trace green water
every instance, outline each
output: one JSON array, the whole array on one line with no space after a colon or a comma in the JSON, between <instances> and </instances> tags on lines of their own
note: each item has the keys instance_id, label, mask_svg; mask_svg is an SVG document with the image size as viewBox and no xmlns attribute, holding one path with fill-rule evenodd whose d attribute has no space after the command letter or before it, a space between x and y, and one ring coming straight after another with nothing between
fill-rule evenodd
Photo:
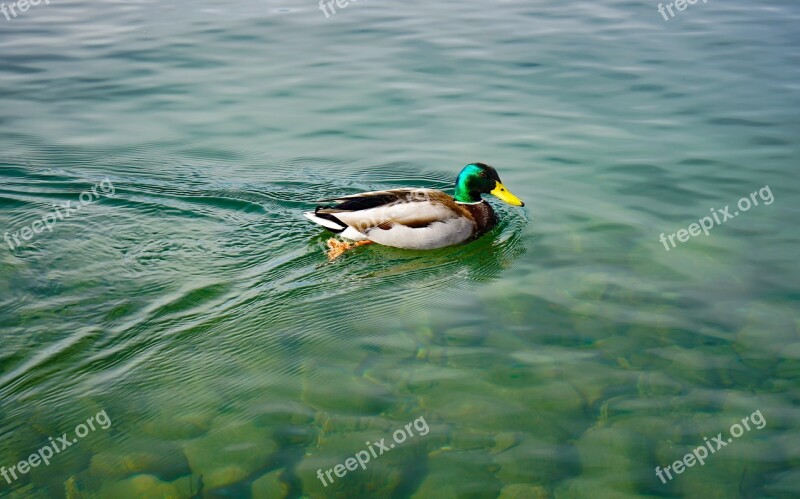
<instances>
[{"instance_id":1,"label":"green water","mask_svg":"<svg viewBox=\"0 0 800 499\"><path fill-rule=\"evenodd\" d=\"M314 1L85 2L51 0L0 24L0 232L31 236L13 250L5 240L0 248L0 462L6 470L64 435L86 434L15 480L0 479L1 497L185 497L604 498L653 497L788 498L800 496L800 335L798 331L798 160L800 156L800 8L794 1L700 1L664 22L654 1L433 2L374 0L353 3L327 19ZM330 264L322 253L328 235L300 215L318 198L398 186L450 189L460 168L475 160L495 165L506 186L527 204L521 209L494 203L503 221L492 233L467 245L426 252L364 246ZM656 473L747 417L751 429L664 483ZM677 232L729 205L731 216L743 196L760 204L681 243ZM377 451L366 465L337 476L335 468L367 448ZM406 428L413 435L381 455L374 444ZM55 207L91 201L67 218L56 220ZM659 239L662 232L677 244L668 251ZM316 475L334 469L327 487ZM757 194L767 185L773 201ZM98 427L103 410L111 424Z\"/></svg>"}]
</instances>

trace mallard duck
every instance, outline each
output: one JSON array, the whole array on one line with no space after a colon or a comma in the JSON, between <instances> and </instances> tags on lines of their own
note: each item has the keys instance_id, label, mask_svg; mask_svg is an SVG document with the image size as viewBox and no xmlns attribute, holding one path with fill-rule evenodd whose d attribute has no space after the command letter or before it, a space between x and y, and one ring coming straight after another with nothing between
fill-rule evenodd
<instances>
[{"instance_id":1,"label":"mallard duck","mask_svg":"<svg viewBox=\"0 0 800 499\"><path fill-rule=\"evenodd\" d=\"M463 168L456 179L454 197L438 190L421 188L407 188L368 192L322 200L319 203L336 202L332 205L319 206L312 212L304 212L305 217L346 239L355 243L349 243L332 238L328 243L328 255L331 261L352 247L374 243L392 247L421 250L440 248L465 242L479 237L497 224L497 217L490 204L481 198L481 194L491 194L512 206L524 206L523 202L509 191L502 183L495 168L483 163L470 163Z\"/></svg>"}]
</instances>

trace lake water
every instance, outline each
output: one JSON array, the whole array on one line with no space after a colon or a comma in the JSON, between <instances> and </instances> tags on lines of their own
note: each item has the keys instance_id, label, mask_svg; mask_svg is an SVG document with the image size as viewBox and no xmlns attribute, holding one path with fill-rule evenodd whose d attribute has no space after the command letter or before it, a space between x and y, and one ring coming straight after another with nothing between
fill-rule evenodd
<instances>
[{"instance_id":1,"label":"lake water","mask_svg":"<svg viewBox=\"0 0 800 499\"><path fill-rule=\"evenodd\" d=\"M800 496L800 368L798 230L800 103L800 5L790 0L715 0L670 6L675 17L659 14L656 0L449 2L362 0L325 14L314 1L107 1L51 0L0 18L0 323L0 473L0 497L153 497L610 498L649 497L787 498ZM368 245L329 264L322 250L329 235L301 216L319 198L399 186L451 189L458 170L474 160L492 164L525 208L495 204L503 220L496 230L469 244L424 253Z\"/></svg>"}]
</instances>

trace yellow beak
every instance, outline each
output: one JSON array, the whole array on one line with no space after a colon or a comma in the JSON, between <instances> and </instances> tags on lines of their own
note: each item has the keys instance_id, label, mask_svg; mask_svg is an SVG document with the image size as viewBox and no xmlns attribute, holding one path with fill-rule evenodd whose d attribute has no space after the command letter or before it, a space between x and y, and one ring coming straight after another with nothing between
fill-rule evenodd
<instances>
[{"instance_id":1,"label":"yellow beak","mask_svg":"<svg viewBox=\"0 0 800 499\"><path fill-rule=\"evenodd\" d=\"M524 202L523 202L517 197L505 188L505 186L500 182L496 182L496 186L490 193L498 198L503 201L511 205L516 206L524 206Z\"/></svg>"}]
</instances>

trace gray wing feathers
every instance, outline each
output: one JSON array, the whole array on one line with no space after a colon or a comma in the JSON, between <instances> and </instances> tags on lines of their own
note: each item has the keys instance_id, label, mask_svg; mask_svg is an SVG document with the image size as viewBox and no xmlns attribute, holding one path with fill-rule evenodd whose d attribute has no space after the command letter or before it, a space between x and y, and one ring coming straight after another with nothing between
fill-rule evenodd
<instances>
[{"instance_id":1,"label":"gray wing feathers","mask_svg":"<svg viewBox=\"0 0 800 499\"><path fill-rule=\"evenodd\" d=\"M337 202L335 206L319 206L315 212L306 215L315 222L330 228L343 224L346 228L338 231L342 237L353 240L368 239L387 246L415 249L433 249L463 242L472 236L476 227L475 221L456 205L450 196L438 190L409 188L361 193L327 200Z\"/></svg>"}]
</instances>

